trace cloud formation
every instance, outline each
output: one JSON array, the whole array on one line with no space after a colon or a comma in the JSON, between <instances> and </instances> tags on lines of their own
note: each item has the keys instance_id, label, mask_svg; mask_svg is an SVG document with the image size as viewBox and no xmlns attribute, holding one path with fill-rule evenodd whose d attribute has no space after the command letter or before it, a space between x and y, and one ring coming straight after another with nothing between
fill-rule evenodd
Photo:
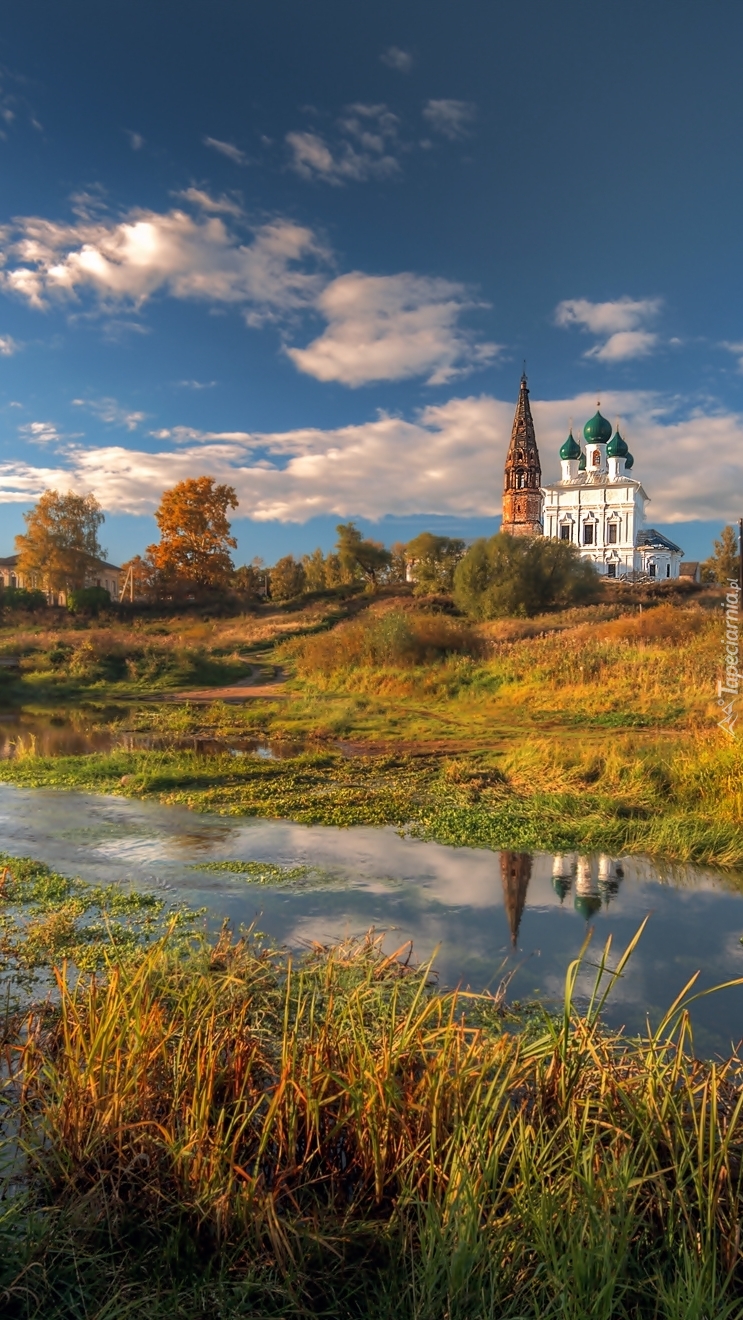
<instances>
[{"instance_id":1,"label":"cloud formation","mask_svg":"<svg viewBox=\"0 0 743 1320\"><path fill-rule=\"evenodd\" d=\"M659 336L646 327L658 316L663 302L657 298L640 300L624 297L617 300L597 303L584 299L563 300L555 310L556 325L566 328L575 326L598 337L599 341L584 353L584 357L611 363L620 362L647 356L658 346Z\"/></svg>"},{"instance_id":2,"label":"cloud formation","mask_svg":"<svg viewBox=\"0 0 743 1320\"><path fill-rule=\"evenodd\" d=\"M402 73L406 73L411 70L413 62L412 55L408 52L392 44L380 56L380 61L388 67Z\"/></svg>"},{"instance_id":3,"label":"cloud formation","mask_svg":"<svg viewBox=\"0 0 743 1320\"><path fill-rule=\"evenodd\" d=\"M147 417L146 412L128 410L120 405L115 399L106 397L97 399L84 399L76 398L72 400L73 405L85 408L89 411L99 420L109 425L123 426L130 431L134 431Z\"/></svg>"},{"instance_id":4,"label":"cloud formation","mask_svg":"<svg viewBox=\"0 0 743 1320\"><path fill-rule=\"evenodd\" d=\"M121 220L95 218L68 225L30 216L17 220L15 229L0 232L6 263L0 274L0 288L19 296L39 310L56 301L76 301L86 292L94 295L105 309L126 303L138 308L159 292L178 298L247 306L251 325L311 304L325 282L317 270L329 257L308 228L281 218L256 228L249 243L232 233L218 215L195 218L179 208L165 213L136 209Z\"/></svg>"},{"instance_id":5,"label":"cloud formation","mask_svg":"<svg viewBox=\"0 0 743 1320\"><path fill-rule=\"evenodd\" d=\"M291 154L290 167L304 179L321 181L336 186L352 181L386 178L399 173L400 166L397 157L399 119L383 104L370 105L356 102L346 108L336 123L333 138L330 142L317 131L288 132L285 139Z\"/></svg>"},{"instance_id":6,"label":"cloud formation","mask_svg":"<svg viewBox=\"0 0 743 1320\"><path fill-rule=\"evenodd\" d=\"M247 166L250 162L246 154L234 144L205 135L201 138L204 145L222 155L230 160L234 163L241 166Z\"/></svg>"},{"instance_id":7,"label":"cloud formation","mask_svg":"<svg viewBox=\"0 0 743 1320\"><path fill-rule=\"evenodd\" d=\"M157 431L158 452L114 446L91 447L68 442L55 468L18 460L0 464L0 499L26 504L49 486L95 492L106 510L141 514L153 512L163 489L186 477L206 473L237 487L241 517L301 522L318 515L381 517L385 515L430 514L495 517L500 511L502 477L515 403L484 395L458 398L422 410L411 419L382 415L362 424L331 429L305 428L282 433L210 432L181 425ZM683 418L677 414L678 401L647 393L624 391L602 397L602 410L609 416L621 415L623 429L636 460L633 475L643 483L651 499L647 516L650 525L697 519L732 519L738 516L738 493L743 485L743 415L691 408ZM583 420L594 412L595 396L587 393L571 399L532 401L545 481L559 476L558 449L565 437L570 415Z\"/></svg>"},{"instance_id":8,"label":"cloud formation","mask_svg":"<svg viewBox=\"0 0 743 1320\"><path fill-rule=\"evenodd\" d=\"M26 442L39 445L56 444L60 443L62 438L55 425L50 422L41 422L37 421L18 426L19 433Z\"/></svg>"},{"instance_id":9,"label":"cloud formation","mask_svg":"<svg viewBox=\"0 0 743 1320\"><path fill-rule=\"evenodd\" d=\"M10 357L18 351L20 346L16 340L10 335L0 335L0 356Z\"/></svg>"},{"instance_id":10,"label":"cloud formation","mask_svg":"<svg viewBox=\"0 0 743 1320\"><path fill-rule=\"evenodd\" d=\"M429 99L424 106L423 115L433 130L452 141L467 137L476 114L474 103L453 99Z\"/></svg>"},{"instance_id":11,"label":"cloud formation","mask_svg":"<svg viewBox=\"0 0 743 1320\"><path fill-rule=\"evenodd\" d=\"M463 286L441 279L421 277L406 273L392 276L368 276L358 271L335 278L317 299L317 307L328 322L326 330L305 348L287 348L287 353L300 370L322 381L338 381L353 387L379 380L396 380L427 374L429 384L438 385L490 360L499 352L496 344L477 344L459 324L462 313L474 305Z\"/></svg>"}]
</instances>

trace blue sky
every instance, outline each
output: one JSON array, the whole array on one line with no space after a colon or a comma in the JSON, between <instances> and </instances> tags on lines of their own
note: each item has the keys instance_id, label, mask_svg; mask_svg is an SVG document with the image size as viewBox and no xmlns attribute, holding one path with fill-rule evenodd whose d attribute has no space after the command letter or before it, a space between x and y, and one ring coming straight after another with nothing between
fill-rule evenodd
<instances>
[{"instance_id":1,"label":"blue sky","mask_svg":"<svg viewBox=\"0 0 743 1320\"><path fill-rule=\"evenodd\" d=\"M500 511L503 460L525 357L545 476L557 476L557 450L571 418L580 426L596 407L621 422L651 500L648 518L698 558L722 524L743 514L743 321L740 259L743 8L729 0L709 3L451 0L398 0L363 6L332 0L94 2L26 0L6 10L0 42L0 553L9 553L24 512L47 485L95 491L106 511L105 543L116 560L142 549L153 536L152 514L163 488L184 476L208 473L237 486L239 560L330 546L338 519L354 516L383 540L404 539L425 526L471 536L491 529Z\"/></svg>"}]
</instances>

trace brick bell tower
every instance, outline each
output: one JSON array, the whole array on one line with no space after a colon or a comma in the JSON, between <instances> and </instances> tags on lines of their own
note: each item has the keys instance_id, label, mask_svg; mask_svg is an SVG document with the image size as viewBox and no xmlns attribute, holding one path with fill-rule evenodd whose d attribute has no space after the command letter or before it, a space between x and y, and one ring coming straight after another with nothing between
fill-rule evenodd
<instances>
[{"instance_id":1,"label":"brick bell tower","mask_svg":"<svg viewBox=\"0 0 743 1320\"><path fill-rule=\"evenodd\" d=\"M510 444L505 465L501 531L514 535L538 536L543 534L541 480L541 467L529 401L527 378L524 372L522 377Z\"/></svg>"}]
</instances>

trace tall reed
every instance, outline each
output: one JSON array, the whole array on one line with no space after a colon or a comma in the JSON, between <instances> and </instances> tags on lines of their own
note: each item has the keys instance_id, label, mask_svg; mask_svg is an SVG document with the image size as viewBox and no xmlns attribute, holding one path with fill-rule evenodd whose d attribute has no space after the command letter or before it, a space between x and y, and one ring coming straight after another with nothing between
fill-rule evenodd
<instances>
[{"instance_id":1,"label":"tall reed","mask_svg":"<svg viewBox=\"0 0 743 1320\"><path fill-rule=\"evenodd\" d=\"M623 973L635 942L611 971L609 943L598 961L594 994L578 1013L574 989L587 950L569 967L563 1015L527 1032L516 1030L493 999L435 990L428 965L417 969L384 954L378 938L317 951L299 962L224 934L214 947L200 946L186 960L161 943L134 965L112 966L108 977L71 984L64 968L58 974L59 1010L51 1029L45 1017L31 1017L9 1061L32 1184L71 1223L104 1226L115 1242L124 1240L133 1223L161 1244L183 1223L205 1259L230 1259L234 1271L261 1268L284 1283L302 1315L343 1295L344 1314L426 1317L534 1316L669 1317L739 1314L743 1296L741 1245L743 1098L738 1060L705 1065L693 1058L689 1018L693 984L687 985L655 1032L638 1041L610 1035L600 1025L605 996Z\"/></svg>"}]
</instances>

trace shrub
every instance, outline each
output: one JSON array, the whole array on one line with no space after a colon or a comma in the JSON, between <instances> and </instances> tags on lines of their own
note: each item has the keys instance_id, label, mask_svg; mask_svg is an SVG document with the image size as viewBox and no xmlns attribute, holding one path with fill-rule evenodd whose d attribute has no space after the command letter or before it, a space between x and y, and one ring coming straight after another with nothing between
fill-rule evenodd
<instances>
[{"instance_id":1,"label":"shrub","mask_svg":"<svg viewBox=\"0 0 743 1320\"><path fill-rule=\"evenodd\" d=\"M48 603L45 593L38 589L28 589L15 586L10 586L0 591L0 605L13 609L22 609L33 611L46 607Z\"/></svg>"},{"instance_id":2,"label":"shrub","mask_svg":"<svg viewBox=\"0 0 743 1320\"><path fill-rule=\"evenodd\" d=\"M457 567L454 577L454 599L460 609L474 619L489 619L511 615L531 616L551 607L573 604L589 598L598 585L597 576L591 563L583 558L572 543L543 538L516 537L499 532L487 541L483 538L474 543Z\"/></svg>"},{"instance_id":3,"label":"shrub","mask_svg":"<svg viewBox=\"0 0 743 1320\"><path fill-rule=\"evenodd\" d=\"M69 612L74 613L86 612L96 616L100 610L110 607L111 599L109 591L101 586L90 586L85 588L75 589L70 591L67 598L67 608Z\"/></svg>"},{"instance_id":4,"label":"shrub","mask_svg":"<svg viewBox=\"0 0 743 1320\"><path fill-rule=\"evenodd\" d=\"M468 624L439 615L414 614L392 609L342 624L330 632L303 639L295 653L297 666L301 673L330 673L349 668L372 667L403 668L440 660L451 654L478 654L482 649L481 641Z\"/></svg>"}]
</instances>

